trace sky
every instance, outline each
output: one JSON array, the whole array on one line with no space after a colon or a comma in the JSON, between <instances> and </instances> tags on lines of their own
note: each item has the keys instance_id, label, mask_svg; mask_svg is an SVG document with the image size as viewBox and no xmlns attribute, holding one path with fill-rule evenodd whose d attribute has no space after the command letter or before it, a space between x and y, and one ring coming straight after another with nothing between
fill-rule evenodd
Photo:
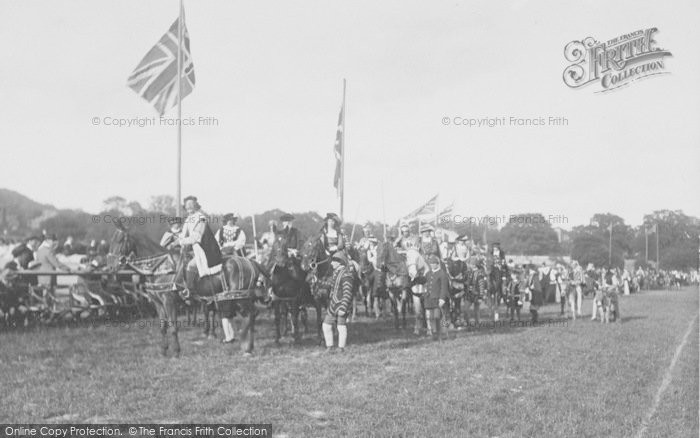
<instances>
[{"instance_id":1,"label":"sky","mask_svg":"<svg viewBox=\"0 0 700 438\"><path fill-rule=\"evenodd\" d=\"M696 188L700 185L700 50L700 2L618 1L367 1L188 1L184 2L197 85L183 101L182 116L195 124L183 127L182 195L196 195L206 212L237 212L244 216L274 208L290 211L339 211L333 184L335 135L344 77L347 81L345 220L393 222L439 192L440 207L454 202L454 213L463 216L504 216L532 211L567 219L554 225L567 228L587 222L596 213L614 212L631 225L641 224L643 215L657 209L682 209L685 213L700 217ZM0 69L0 150L4 151L0 185L56 207L99 211L105 198L116 195L148 205L151 196L176 193L176 110L169 111L162 122L153 108L125 85L128 75L178 16L177 0L126 0L18 1L0 0L0 39L6 43ZM565 44L588 37L603 41L648 27L657 27L656 44L674 55L665 59L666 74L642 80L613 92L597 93L598 85L572 89L563 83ZM455 118L511 117L549 120L549 116L567 118L567 126L455 126ZM113 120L156 117L152 126L112 126Z\"/></svg>"}]
</instances>

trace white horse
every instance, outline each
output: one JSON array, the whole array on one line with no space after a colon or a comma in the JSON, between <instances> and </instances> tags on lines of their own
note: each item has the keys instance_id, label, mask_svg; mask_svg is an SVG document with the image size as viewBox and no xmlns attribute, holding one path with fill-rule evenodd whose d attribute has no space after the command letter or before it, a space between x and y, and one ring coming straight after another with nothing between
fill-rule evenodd
<instances>
[{"instance_id":1,"label":"white horse","mask_svg":"<svg viewBox=\"0 0 700 438\"><path fill-rule=\"evenodd\" d=\"M414 334L420 335L421 321L425 322L425 311L423 307L422 298L426 291L425 282L425 278L430 268L425 260L418 250L411 248L406 251L406 264L408 269L409 277L411 281L411 292L414 311L416 315L414 329ZM428 336L432 335L428 325Z\"/></svg>"}]
</instances>

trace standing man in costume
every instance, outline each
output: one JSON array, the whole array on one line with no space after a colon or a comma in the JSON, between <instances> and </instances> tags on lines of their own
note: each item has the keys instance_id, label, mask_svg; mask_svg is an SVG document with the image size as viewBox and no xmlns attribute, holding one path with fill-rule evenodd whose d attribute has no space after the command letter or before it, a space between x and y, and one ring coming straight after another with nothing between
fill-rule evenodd
<instances>
[{"instance_id":1,"label":"standing man in costume","mask_svg":"<svg viewBox=\"0 0 700 438\"><path fill-rule=\"evenodd\" d=\"M221 249L222 254L227 255L236 255L242 257L246 257L245 243L246 245L246 236L241 227L236 224L240 217L234 213L229 213L223 216L224 225L216 232L215 238Z\"/></svg>"},{"instance_id":2,"label":"standing man in costume","mask_svg":"<svg viewBox=\"0 0 700 438\"><path fill-rule=\"evenodd\" d=\"M328 255L332 256L337 252L345 250L345 238L340 229L341 219L334 213L328 213L324 219L326 221L320 231L320 238Z\"/></svg>"},{"instance_id":3,"label":"standing man in costume","mask_svg":"<svg viewBox=\"0 0 700 438\"><path fill-rule=\"evenodd\" d=\"M338 345L340 352L343 352L347 341L347 318L350 308L353 292L352 293L354 277L351 271L347 266L347 259L343 252L338 251L331 257L331 266L333 270L328 309L322 325L322 329L326 345L326 351L328 352L332 350L334 344L333 331L333 324L337 324L338 336Z\"/></svg>"},{"instance_id":4,"label":"standing man in costume","mask_svg":"<svg viewBox=\"0 0 700 438\"><path fill-rule=\"evenodd\" d=\"M433 340L441 340L441 331L443 319L447 322L447 314L443 315L445 306L449 299L449 279L444 269L441 268L441 261L437 255L431 254L428 258L430 269L427 274L426 291L424 298L424 306L426 313L426 317L428 328L428 335L432 336Z\"/></svg>"},{"instance_id":5,"label":"standing man in costume","mask_svg":"<svg viewBox=\"0 0 700 438\"><path fill-rule=\"evenodd\" d=\"M185 221L183 229L178 240L180 245L186 248L191 246L193 253L193 258L188 262L186 272L186 280L187 288L191 291L195 290L198 277L214 274L212 268L220 267L222 260L222 254L207 221L207 218L202 211L196 197L192 196L187 196L184 201L184 206L188 216Z\"/></svg>"},{"instance_id":6,"label":"standing man in costume","mask_svg":"<svg viewBox=\"0 0 700 438\"><path fill-rule=\"evenodd\" d=\"M528 289L530 305L530 312L532 316L532 323L536 324L538 321L538 310L543 305L544 301L542 285L540 280L545 274L535 269L534 265L530 265L529 271L530 275L528 282Z\"/></svg>"}]
</instances>

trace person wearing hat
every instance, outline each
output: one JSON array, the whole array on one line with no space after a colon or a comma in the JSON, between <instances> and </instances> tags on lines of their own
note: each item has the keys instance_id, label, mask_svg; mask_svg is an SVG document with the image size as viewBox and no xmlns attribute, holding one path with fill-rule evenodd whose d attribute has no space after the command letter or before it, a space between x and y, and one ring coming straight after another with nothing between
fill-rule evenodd
<instances>
[{"instance_id":1,"label":"person wearing hat","mask_svg":"<svg viewBox=\"0 0 700 438\"><path fill-rule=\"evenodd\" d=\"M534 265L530 265L529 270L529 276L527 288L530 304L530 312L532 316L532 323L538 323L538 310L543 304L544 300L543 291L540 279L544 274L537 270Z\"/></svg>"},{"instance_id":2,"label":"person wearing hat","mask_svg":"<svg viewBox=\"0 0 700 438\"><path fill-rule=\"evenodd\" d=\"M275 233L276 238L285 240L289 255L296 258L302 244L298 229L292 226L292 222L295 218L293 215L286 213L281 215L279 219L282 223L282 228L278 230L275 224L272 225L273 232Z\"/></svg>"},{"instance_id":3,"label":"person wearing hat","mask_svg":"<svg viewBox=\"0 0 700 438\"><path fill-rule=\"evenodd\" d=\"M466 243L468 239L464 234L457 237L455 242L451 256L452 259L455 260L467 261L469 254L469 249Z\"/></svg>"},{"instance_id":4,"label":"person wearing hat","mask_svg":"<svg viewBox=\"0 0 700 438\"><path fill-rule=\"evenodd\" d=\"M245 250L246 236L241 227L237 225L238 215L233 213L229 213L223 216L223 220L224 224L216 233L215 237L221 249L222 254L239 256L244 257L246 256Z\"/></svg>"},{"instance_id":5,"label":"person wearing hat","mask_svg":"<svg viewBox=\"0 0 700 438\"><path fill-rule=\"evenodd\" d=\"M214 274L220 272L222 261L222 255L213 233L210 228L206 217L203 213L196 197L189 196L184 199L184 206L188 216L185 221L183 229L178 238L178 242L183 248L192 247L193 257L188 263L185 277L188 290L191 292L195 290L198 277Z\"/></svg>"},{"instance_id":6,"label":"person wearing hat","mask_svg":"<svg viewBox=\"0 0 700 438\"><path fill-rule=\"evenodd\" d=\"M467 286L467 298L468 304L464 310L464 319L467 324L469 324L469 317L468 312L470 307L473 305L475 314L475 323L477 327L480 323L480 308L481 302L488 293L488 276L486 272L484 263L482 259L476 259L473 263L471 270L471 274Z\"/></svg>"},{"instance_id":7,"label":"person wearing hat","mask_svg":"<svg viewBox=\"0 0 700 438\"><path fill-rule=\"evenodd\" d=\"M404 223L400 225L400 234L398 238L394 241L394 246L400 251L398 252L404 254L409 248L418 249L419 245L418 238L412 235L408 224Z\"/></svg>"},{"instance_id":8,"label":"person wearing hat","mask_svg":"<svg viewBox=\"0 0 700 438\"><path fill-rule=\"evenodd\" d=\"M441 260L437 255L433 254L428 257L428 261L430 268L427 273L426 290L423 303L426 313L426 319L428 327L428 336L432 336L434 340L441 339L441 331L443 316L443 310L449 299L449 279L444 269L441 268ZM447 320L447 314L444 319Z\"/></svg>"},{"instance_id":9,"label":"person wearing hat","mask_svg":"<svg viewBox=\"0 0 700 438\"><path fill-rule=\"evenodd\" d=\"M320 238L323 243L326 253L332 256L337 252L345 250L345 238L340 228L341 220L335 213L328 213L324 219L325 222L320 231Z\"/></svg>"},{"instance_id":10,"label":"person wearing hat","mask_svg":"<svg viewBox=\"0 0 700 438\"><path fill-rule=\"evenodd\" d=\"M343 252L338 251L334 253L331 259L331 266L333 271L329 296L329 302L327 311L323 321L322 328L326 346L326 351L331 351L334 345L333 330L333 325L337 325L338 335L338 346L341 352L345 349L347 341L347 318L352 300L354 279L351 269L347 266L348 262Z\"/></svg>"},{"instance_id":11,"label":"person wearing hat","mask_svg":"<svg viewBox=\"0 0 700 438\"><path fill-rule=\"evenodd\" d=\"M169 226L169 229L165 231L160 241L160 246L173 253L179 253L181 248L179 244L179 237L182 230L182 218L178 217L170 217L166 220Z\"/></svg>"},{"instance_id":12,"label":"person wearing hat","mask_svg":"<svg viewBox=\"0 0 700 438\"><path fill-rule=\"evenodd\" d=\"M371 230L371 225L367 222L362 228L363 234L358 243L358 248L363 251L367 251L370 246L370 239L375 238Z\"/></svg>"},{"instance_id":13,"label":"person wearing hat","mask_svg":"<svg viewBox=\"0 0 700 438\"><path fill-rule=\"evenodd\" d=\"M441 255L439 242L437 240L432 234L434 230L433 226L429 224L424 224L420 229L421 236L419 243L419 252L425 257L429 257L433 255L437 256L440 261L441 259Z\"/></svg>"},{"instance_id":14,"label":"person wearing hat","mask_svg":"<svg viewBox=\"0 0 700 438\"><path fill-rule=\"evenodd\" d=\"M36 251L36 259L39 271L52 271L56 270L65 271L71 270L56 258L55 253L57 246L57 239L55 235L47 235ZM46 287L50 287L52 281L51 276L37 276L38 283Z\"/></svg>"}]
</instances>

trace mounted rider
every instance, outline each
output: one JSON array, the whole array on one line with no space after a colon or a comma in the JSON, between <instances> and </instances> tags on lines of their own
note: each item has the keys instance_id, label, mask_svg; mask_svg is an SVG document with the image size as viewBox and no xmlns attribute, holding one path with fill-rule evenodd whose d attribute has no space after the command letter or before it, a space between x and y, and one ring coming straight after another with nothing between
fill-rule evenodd
<instances>
[{"instance_id":1,"label":"mounted rider","mask_svg":"<svg viewBox=\"0 0 700 438\"><path fill-rule=\"evenodd\" d=\"M421 226L420 231L421 236L419 242L419 251L426 259L433 255L435 255L440 260L442 260L440 249L440 245L438 241L432 234L434 230L433 226L429 224L424 224L426 225Z\"/></svg>"},{"instance_id":2,"label":"mounted rider","mask_svg":"<svg viewBox=\"0 0 700 438\"><path fill-rule=\"evenodd\" d=\"M339 216L334 213L328 213L324 219L325 222L320 231L320 238L327 254L332 257L337 252L345 252L345 237L340 228L342 222Z\"/></svg>"},{"instance_id":3,"label":"mounted rider","mask_svg":"<svg viewBox=\"0 0 700 438\"><path fill-rule=\"evenodd\" d=\"M184 199L184 205L185 209L188 214L182 231L177 242L184 248L191 247L193 252L193 258L188 262L186 272L186 283L187 287L190 292L196 289L197 279L209 275L215 274L222 271L222 255L213 233L208 224L207 218L203 213L196 197L189 196Z\"/></svg>"},{"instance_id":4,"label":"mounted rider","mask_svg":"<svg viewBox=\"0 0 700 438\"><path fill-rule=\"evenodd\" d=\"M183 222L181 217L169 217L167 221L169 225L169 228L163 235L160 242L160 246L164 248L171 253L175 253L179 254L181 249L179 242L179 238L182 231L183 226Z\"/></svg>"},{"instance_id":5,"label":"mounted rider","mask_svg":"<svg viewBox=\"0 0 700 438\"><path fill-rule=\"evenodd\" d=\"M288 255L293 259L297 259L300 248L302 244L299 230L292 225L292 221L296 218L293 215L286 213L281 215L279 219L282 223L282 228L278 230L275 224L272 225L272 230L277 240L283 240L286 244Z\"/></svg>"},{"instance_id":6,"label":"mounted rider","mask_svg":"<svg viewBox=\"0 0 700 438\"><path fill-rule=\"evenodd\" d=\"M246 236L241 227L236 224L240 216L234 213L229 213L223 216L224 225L216 232L215 237L221 249L222 254L227 255L236 255L242 257L246 257L246 251L245 247L246 241Z\"/></svg>"},{"instance_id":7,"label":"mounted rider","mask_svg":"<svg viewBox=\"0 0 700 438\"><path fill-rule=\"evenodd\" d=\"M367 251L370 247L371 244L370 239L376 239L371 230L371 224L367 223L362 227L363 235L360 239L357 245L358 249L362 251Z\"/></svg>"},{"instance_id":8,"label":"mounted rider","mask_svg":"<svg viewBox=\"0 0 700 438\"><path fill-rule=\"evenodd\" d=\"M411 234L410 229L408 224L404 223L400 225L400 234L398 238L394 241L394 245L398 250L399 254L405 257L406 251L409 249L419 249L419 239L415 236Z\"/></svg>"},{"instance_id":9,"label":"mounted rider","mask_svg":"<svg viewBox=\"0 0 700 438\"><path fill-rule=\"evenodd\" d=\"M465 233L457 237L453 249L451 253L451 259L456 260L467 261L469 257L469 249L467 245L468 238Z\"/></svg>"}]
</instances>

